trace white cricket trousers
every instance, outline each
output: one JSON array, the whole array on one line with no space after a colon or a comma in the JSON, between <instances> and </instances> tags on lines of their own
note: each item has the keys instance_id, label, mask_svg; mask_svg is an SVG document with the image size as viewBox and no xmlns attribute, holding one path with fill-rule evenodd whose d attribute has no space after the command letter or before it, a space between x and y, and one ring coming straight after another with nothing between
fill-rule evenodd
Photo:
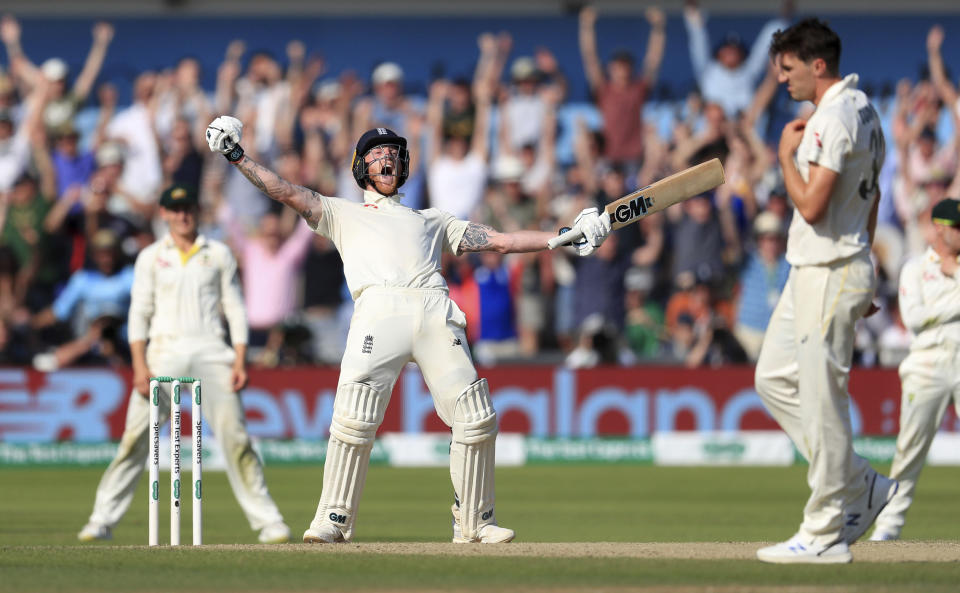
<instances>
[{"instance_id":1,"label":"white cricket trousers","mask_svg":"<svg viewBox=\"0 0 960 593\"><path fill-rule=\"evenodd\" d=\"M906 513L912 503L917 482L933 439L940 425L947 406L952 401L956 411L960 416L960 344L941 344L930 348L911 352L899 367L902 389L900 427L890 477L901 482L898 491L876 520L877 529L882 532L899 535L904 525Z\"/></svg>"},{"instance_id":2,"label":"white cricket trousers","mask_svg":"<svg viewBox=\"0 0 960 593\"><path fill-rule=\"evenodd\" d=\"M847 387L853 351L855 322L868 310L875 288L875 271L867 253L824 266L797 266L792 268L783 293L769 323L756 367L755 380L756 389L767 408L809 463L807 481L812 493L806 504L800 534L812 543L829 546L842 536L844 506L863 493L869 463L853 451Z\"/></svg>"},{"instance_id":3,"label":"white cricket trousers","mask_svg":"<svg viewBox=\"0 0 960 593\"><path fill-rule=\"evenodd\" d=\"M199 378L202 382L203 416L223 449L229 483L252 529L256 530L284 520L267 489L261 462L252 447L246 428L240 396L231 389L231 369L235 356L234 351L218 338L182 338L174 340L152 340L148 345L146 357L151 372L159 376L187 376ZM90 522L113 527L118 523L132 502L137 484L149 456L148 428L149 418L149 404L146 398L134 390L129 399L125 427L117 453L99 483ZM169 384L161 384L160 421L162 425L169 416Z\"/></svg>"},{"instance_id":4,"label":"white cricket trousers","mask_svg":"<svg viewBox=\"0 0 960 593\"><path fill-rule=\"evenodd\" d=\"M393 387L403 367L412 360L417 363L431 394L438 415L447 426L454 426L458 399L479 380L469 351L465 331L466 317L444 290L371 287L366 289L357 300L346 344L334 407L334 418L324 470L324 488L314 521L317 526L328 519L328 510L335 508L346 515L338 523L348 540L353 535L356 511L365 481L370 448L390 399ZM355 424L351 447L366 449L358 453L344 453L344 460L330 453L343 445L342 427L338 427L338 418L352 416L364 422ZM459 489L464 480L460 469L464 464L464 449L455 443L451 448L451 478L459 501L465 496ZM483 485L492 497L492 448L486 481Z\"/></svg>"}]
</instances>

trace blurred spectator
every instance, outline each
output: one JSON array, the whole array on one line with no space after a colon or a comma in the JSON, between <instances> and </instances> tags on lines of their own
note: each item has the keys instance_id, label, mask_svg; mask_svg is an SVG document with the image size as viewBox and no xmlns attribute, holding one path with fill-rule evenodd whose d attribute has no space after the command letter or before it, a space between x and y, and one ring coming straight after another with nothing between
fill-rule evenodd
<instances>
[{"instance_id":1,"label":"blurred spectator","mask_svg":"<svg viewBox=\"0 0 960 593\"><path fill-rule=\"evenodd\" d=\"M751 362L756 362L767 326L770 318L786 283L790 267L785 258L785 237L782 221L774 214L765 211L754 220L753 231L756 242L756 251L748 254L740 274L738 307L735 335Z\"/></svg>"},{"instance_id":2,"label":"blurred spectator","mask_svg":"<svg viewBox=\"0 0 960 593\"><path fill-rule=\"evenodd\" d=\"M576 277L574 288L574 323L579 333L577 348L568 355L567 364L572 367L591 366L599 361L616 362L617 348L610 349L610 336L622 333L625 317L625 275L631 261L618 247L620 233L613 233L592 256L575 261Z\"/></svg>"},{"instance_id":3,"label":"blurred spectator","mask_svg":"<svg viewBox=\"0 0 960 593\"><path fill-rule=\"evenodd\" d=\"M787 22L783 19L770 20L760 31L749 53L739 35L733 32L728 33L714 49L712 59L709 52L709 41L706 26L706 20L696 1L688 0L684 7L684 19L688 36L690 57L697 82L705 101L720 104L728 118L733 118L740 112L746 110L751 103L758 79L765 72L771 38L776 30L786 28ZM783 2L785 12L790 13L792 2Z\"/></svg>"},{"instance_id":4,"label":"blurred spectator","mask_svg":"<svg viewBox=\"0 0 960 593\"><path fill-rule=\"evenodd\" d=\"M723 255L727 245L721 224L711 203L710 195L703 194L687 200L677 209L681 214L681 218L673 224L671 230L672 258L671 277L675 279L685 272L698 277L716 279L723 277L724 267Z\"/></svg>"},{"instance_id":5,"label":"blurred spectator","mask_svg":"<svg viewBox=\"0 0 960 593\"><path fill-rule=\"evenodd\" d=\"M16 302L26 304L30 310L37 310L50 303L59 275L59 265L51 258L53 243L44 226L44 220L51 206L51 201L40 193L37 179L24 172L15 183L11 190L0 203L0 217L4 222L0 239L0 245L9 247L16 261L17 273L15 289Z\"/></svg>"},{"instance_id":6,"label":"blurred spectator","mask_svg":"<svg viewBox=\"0 0 960 593\"><path fill-rule=\"evenodd\" d=\"M79 134L70 121L52 131L54 143L52 158L56 173L57 185L57 197L63 196L72 187L85 185L96 167L96 160L93 151L81 152L79 148Z\"/></svg>"},{"instance_id":7,"label":"blurred spectator","mask_svg":"<svg viewBox=\"0 0 960 593\"><path fill-rule=\"evenodd\" d=\"M478 332L474 345L474 353L480 365L491 365L496 363L498 359L516 357L519 352L515 318L515 305L510 286L510 273L501 254L490 252L479 254L480 264L473 273L472 280L476 286L479 307Z\"/></svg>"},{"instance_id":8,"label":"blurred spectator","mask_svg":"<svg viewBox=\"0 0 960 593\"><path fill-rule=\"evenodd\" d=\"M11 73L24 90L29 90L45 81L51 85L50 98L43 112L43 123L49 129L54 130L70 123L89 94L102 66L109 45L114 35L114 27L108 23L99 22L94 25L92 32L93 42L83 67L72 88L68 90L67 79L69 70L65 61L59 58L49 58L38 69L21 50L21 29L18 21L12 15L4 15L0 21L0 37L5 45L10 64Z\"/></svg>"},{"instance_id":9,"label":"blurred spectator","mask_svg":"<svg viewBox=\"0 0 960 593\"><path fill-rule=\"evenodd\" d=\"M123 151L123 172L117 186L117 194L123 198L111 200L110 208L112 212L129 216L136 223L143 224L153 216L163 177L160 153L149 108L157 78L156 73L148 71L137 76L133 90L134 100L133 104L116 114L106 127L106 136L121 146Z\"/></svg>"},{"instance_id":10,"label":"blurred spectator","mask_svg":"<svg viewBox=\"0 0 960 593\"><path fill-rule=\"evenodd\" d=\"M342 357L353 302L345 297L344 291L345 287L342 261L331 242L323 236L314 234L312 238L311 248L306 256L303 269L303 322L311 333L311 355L315 362L325 364L338 364Z\"/></svg>"},{"instance_id":11,"label":"blurred spectator","mask_svg":"<svg viewBox=\"0 0 960 593\"><path fill-rule=\"evenodd\" d=\"M655 360L660 357L662 342L666 336L663 307L648 298L654 286L654 277L650 269L630 268L625 277L626 303L625 336L628 344L639 360Z\"/></svg>"},{"instance_id":12,"label":"blurred spectator","mask_svg":"<svg viewBox=\"0 0 960 593\"><path fill-rule=\"evenodd\" d=\"M592 6L586 6L580 10L579 25L579 45L586 77L595 101L603 116L605 155L609 161L630 167L635 171L644 156L644 137L642 112L644 104L656 80L663 57L665 41L665 15L658 7L647 8L646 17L651 28L640 77L634 76L634 56L624 49L615 53L609 62L605 74L598 57L595 31L596 11Z\"/></svg>"},{"instance_id":13,"label":"blurred spectator","mask_svg":"<svg viewBox=\"0 0 960 593\"><path fill-rule=\"evenodd\" d=\"M126 354L126 319L133 279L133 266L124 264L117 236L110 230L102 229L92 236L90 247L95 269L82 269L75 272L52 306L34 315L30 321L32 328L39 329L60 322L72 321L72 340L47 353L38 354L33 360L34 368L47 372L71 365L89 355L93 362L121 365L130 360Z\"/></svg>"},{"instance_id":14,"label":"blurred spectator","mask_svg":"<svg viewBox=\"0 0 960 593\"><path fill-rule=\"evenodd\" d=\"M400 65L393 62L383 62L374 69L371 78L373 94L357 103L354 113L355 124L357 129L367 130L373 127L388 127L404 137L409 134L408 126L410 119L422 110L422 103L404 94L404 73Z\"/></svg>"}]
</instances>

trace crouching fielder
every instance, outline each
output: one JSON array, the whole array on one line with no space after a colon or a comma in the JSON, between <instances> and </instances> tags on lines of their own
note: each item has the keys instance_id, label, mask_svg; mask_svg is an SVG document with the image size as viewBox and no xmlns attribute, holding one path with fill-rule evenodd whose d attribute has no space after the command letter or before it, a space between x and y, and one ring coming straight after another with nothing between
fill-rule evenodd
<instances>
[{"instance_id":1,"label":"crouching fielder","mask_svg":"<svg viewBox=\"0 0 960 593\"><path fill-rule=\"evenodd\" d=\"M409 156L406 139L383 127L370 130L359 138L352 163L353 178L364 191L364 204L326 196L292 184L247 157L240 146L242 122L223 115L212 122L205 133L211 150L221 153L266 195L295 209L317 233L332 240L343 260L346 280L356 305L341 366L323 478L323 487L316 515L302 539L312 543L344 542L351 540L372 446L400 370L410 361L416 361L432 394L439 417L452 429L450 472L455 494L453 513L455 542L501 543L513 540L514 531L497 526L494 511L494 453L497 422L486 380L478 378L467 345L464 315L450 297L440 270L441 254L486 251L513 253L545 250L552 233L533 231L500 233L487 226L463 221L437 209L413 210L400 204L398 191L409 175ZM590 255L610 233L610 220L592 208L583 211L573 224L584 231L585 241L576 247L578 255Z\"/></svg>"},{"instance_id":2,"label":"crouching fielder","mask_svg":"<svg viewBox=\"0 0 960 593\"><path fill-rule=\"evenodd\" d=\"M876 527L870 539L876 541L899 539L907 511L912 503L917 482L931 444L940 424L947 406L951 401L960 415L960 282L958 276L958 257L960 253L960 201L946 198L931 210L936 235L933 244L926 252L911 259L904 266L900 277L899 304L902 319L914 336L909 355L901 364L899 370L902 383L902 396L899 434L890 476L900 482L900 488L876 520Z\"/></svg>"}]
</instances>

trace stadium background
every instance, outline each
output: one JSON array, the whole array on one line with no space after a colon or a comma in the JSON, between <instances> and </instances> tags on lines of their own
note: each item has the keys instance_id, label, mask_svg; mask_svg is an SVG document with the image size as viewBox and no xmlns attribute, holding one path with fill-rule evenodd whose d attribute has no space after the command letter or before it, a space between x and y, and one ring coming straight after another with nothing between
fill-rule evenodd
<instances>
[{"instance_id":1,"label":"stadium background","mask_svg":"<svg viewBox=\"0 0 960 593\"><path fill-rule=\"evenodd\" d=\"M5 8L20 18L23 50L36 65L56 56L66 61L72 82L84 64L94 23L105 19L116 28L93 91L72 120L83 150L92 149L102 83L116 86L119 112L131 103L135 78L147 70L163 72L187 55L199 60L201 87L212 95L226 46L234 39L244 40L243 72L253 51L270 52L285 70L289 41L302 40L308 57L322 56L325 66L312 91L352 70L368 95L372 70L386 60L403 68L403 91L422 106L435 78L470 78L477 60L477 36L508 31L513 40L501 80L508 87L514 61L546 47L555 57L568 88L557 110L559 169L571 166L578 117L597 130L600 116L592 105L577 44L577 4L552 2L462 3L440 7L438 3L374 3L351 9L335 2L279 2L265 14L259 2L184 2L156 3L68 2L11 2ZM752 387L752 366L721 350L692 364L674 353L669 319L661 322L655 353L640 352L626 344L623 320L613 322L613 352L598 352L598 360L571 360L579 328L555 331L556 304L544 288L545 299L537 302L548 313L532 352L515 345L481 355L508 440L504 462L611 460L666 463L794 463L795 457L760 404ZM75 253L71 270L61 268L48 293L5 310L0 395L0 465L105 464L120 433L130 375L121 357L108 360L95 351L62 369L52 369L41 356L75 336L70 322L35 331L29 321L58 295L77 266ZM336 377L335 359L317 356L318 345L298 332L306 325L295 303L293 311L263 332L280 331L282 346L255 348L250 385L244 396L253 435L267 443L261 450L268 461L318 461L326 434ZM910 81L909 93L921 94L926 62L925 35L937 23L948 32L943 51L949 67L959 48L960 15L952 2L914 2L905 14L900 3L874 2L868 15L857 2L799 3L795 15L817 14L827 18L845 40L841 71L860 73L862 85L879 105L888 132L888 155L896 152L892 129L900 80ZM862 329L851 387L857 445L877 461L890 460L899 406L899 383L894 367L903 350L903 334L889 308L895 297L895 278L887 278L883 322ZM644 109L645 122L670 150L671 134L696 86L679 2L667 3L665 58ZM422 451L412 459L393 459L390 446L379 460L401 464L442 464L442 431L415 367L401 377L382 433L404 433L415 438L394 445L397 451ZM641 60L650 30L642 11L648 4L600 1L597 37L601 61L624 48ZM711 47L732 31L750 48L759 30L780 8L760 2L706 3ZM678 291L670 261L672 220L667 222L662 250L647 267L655 279L650 295L662 314ZM737 279L745 256L712 278L711 315L718 317L721 304L737 306ZM773 98L757 130L769 144L795 110L781 89ZM934 449L934 463L960 463L955 437L960 421L949 411ZM522 288L525 263L506 262L506 294L511 310L542 290ZM753 252L752 228L757 212L735 211L743 255ZM938 147L951 145L955 126L944 107L934 129ZM495 178L499 148L495 112L489 170ZM293 279L298 293L304 290L305 265L323 265L308 259ZM479 345L481 305L474 304L473 341ZM341 289L334 318L342 320L350 311ZM894 230L906 226L890 205L887 222ZM763 178L758 196L775 190L775 182ZM430 203L426 188L409 198ZM336 319L323 326L328 334L339 332ZM896 179L898 163L888 161L890 179ZM155 224L139 221L144 232L156 232ZM227 234L213 220L207 232ZM14 94L14 119L24 97ZM126 242L125 257L133 257L137 249ZM682 456L658 455L659 451L686 451ZM468 271L449 268L461 282ZM47 139L53 147L57 132L48 128ZM550 217L538 223L549 228L557 222ZM256 238L257 228L243 231Z\"/></svg>"}]
</instances>

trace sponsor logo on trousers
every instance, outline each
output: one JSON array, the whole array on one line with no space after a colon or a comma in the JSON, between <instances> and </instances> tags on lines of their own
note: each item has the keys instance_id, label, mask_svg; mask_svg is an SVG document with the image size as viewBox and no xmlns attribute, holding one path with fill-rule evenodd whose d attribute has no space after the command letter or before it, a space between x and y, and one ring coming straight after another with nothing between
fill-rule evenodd
<instances>
[{"instance_id":1,"label":"sponsor logo on trousers","mask_svg":"<svg viewBox=\"0 0 960 593\"><path fill-rule=\"evenodd\" d=\"M494 513L493 509L485 512L481 515L481 519L485 521L490 519L493 515Z\"/></svg>"}]
</instances>

